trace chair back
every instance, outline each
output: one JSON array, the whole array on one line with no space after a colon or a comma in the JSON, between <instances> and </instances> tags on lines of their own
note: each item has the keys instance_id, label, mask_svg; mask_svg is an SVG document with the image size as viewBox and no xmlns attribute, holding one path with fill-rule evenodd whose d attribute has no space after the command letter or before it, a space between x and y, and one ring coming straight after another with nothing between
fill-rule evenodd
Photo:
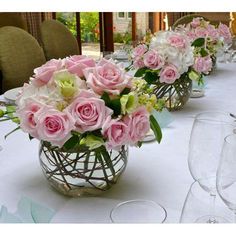
<instances>
[{"instance_id":1,"label":"chair back","mask_svg":"<svg viewBox=\"0 0 236 236\"><path fill-rule=\"evenodd\" d=\"M26 83L29 79L31 75L32 77L34 68L38 67L46 62L44 54L42 49L35 38L26 31L16 27L10 26L0 27L0 68L2 76L2 92L13 88L22 86L25 81Z\"/></svg>"},{"instance_id":2,"label":"chair back","mask_svg":"<svg viewBox=\"0 0 236 236\"><path fill-rule=\"evenodd\" d=\"M209 21L208 19L198 14L188 14L190 15L186 15L176 20L172 26L172 29L174 29L178 26L181 25L185 25L191 22L194 18L199 17L203 18L204 20Z\"/></svg>"},{"instance_id":3,"label":"chair back","mask_svg":"<svg viewBox=\"0 0 236 236\"><path fill-rule=\"evenodd\" d=\"M26 21L21 14L22 13L0 13L0 27L9 26L13 26L18 27L27 31L28 30L27 26L27 22Z\"/></svg>"},{"instance_id":4,"label":"chair back","mask_svg":"<svg viewBox=\"0 0 236 236\"><path fill-rule=\"evenodd\" d=\"M76 39L70 31L65 25L60 22L56 20L45 20L41 25L40 29L41 35L41 39L45 55L47 60L54 59L62 58L73 55L77 55L80 54L78 44Z\"/></svg>"}]
</instances>

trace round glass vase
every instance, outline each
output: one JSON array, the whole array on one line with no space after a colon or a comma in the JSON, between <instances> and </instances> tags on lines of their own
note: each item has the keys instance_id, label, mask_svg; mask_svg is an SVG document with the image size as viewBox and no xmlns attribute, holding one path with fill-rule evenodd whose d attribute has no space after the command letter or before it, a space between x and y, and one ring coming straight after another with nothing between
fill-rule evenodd
<instances>
[{"instance_id":1,"label":"round glass vase","mask_svg":"<svg viewBox=\"0 0 236 236\"><path fill-rule=\"evenodd\" d=\"M114 150L106 151L105 147L103 146L92 151L87 149L74 150L69 152L56 147L51 146L50 143L44 142L40 142L39 157L41 167L46 178L51 186L62 194L73 197L77 197L85 195L97 195L111 188L115 184L116 184L120 176L124 171L127 164L128 150L127 146L122 146L119 151Z\"/></svg>"},{"instance_id":2,"label":"round glass vase","mask_svg":"<svg viewBox=\"0 0 236 236\"><path fill-rule=\"evenodd\" d=\"M171 84L156 82L154 85L154 93L158 99L161 98L165 100L165 104L166 108L170 111L173 111L182 109L184 105L185 105L189 98L192 90L192 80L186 75L188 74L184 74L178 79L173 83Z\"/></svg>"}]
</instances>

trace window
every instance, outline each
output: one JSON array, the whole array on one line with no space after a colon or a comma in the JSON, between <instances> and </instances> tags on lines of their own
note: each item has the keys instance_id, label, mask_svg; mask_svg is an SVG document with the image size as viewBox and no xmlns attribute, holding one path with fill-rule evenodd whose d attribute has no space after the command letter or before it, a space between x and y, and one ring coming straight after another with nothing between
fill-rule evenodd
<instances>
[{"instance_id":1,"label":"window","mask_svg":"<svg viewBox=\"0 0 236 236\"><path fill-rule=\"evenodd\" d=\"M118 12L118 18L125 18L125 12Z\"/></svg>"},{"instance_id":2,"label":"window","mask_svg":"<svg viewBox=\"0 0 236 236\"><path fill-rule=\"evenodd\" d=\"M132 18L132 12L128 12L128 18Z\"/></svg>"}]
</instances>

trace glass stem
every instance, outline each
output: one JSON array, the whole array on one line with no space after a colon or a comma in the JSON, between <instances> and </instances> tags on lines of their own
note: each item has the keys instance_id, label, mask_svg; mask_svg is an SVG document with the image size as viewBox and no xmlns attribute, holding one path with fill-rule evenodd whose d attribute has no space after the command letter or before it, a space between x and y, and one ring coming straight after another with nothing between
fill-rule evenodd
<instances>
[{"instance_id":1,"label":"glass stem","mask_svg":"<svg viewBox=\"0 0 236 236\"><path fill-rule=\"evenodd\" d=\"M210 217L208 221L208 223L216 223L215 214L215 203L216 195L211 193L210 194Z\"/></svg>"},{"instance_id":2,"label":"glass stem","mask_svg":"<svg viewBox=\"0 0 236 236\"><path fill-rule=\"evenodd\" d=\"M236 210L234 210L234 223L236 223Z\"/></svg>"}]
</instances>

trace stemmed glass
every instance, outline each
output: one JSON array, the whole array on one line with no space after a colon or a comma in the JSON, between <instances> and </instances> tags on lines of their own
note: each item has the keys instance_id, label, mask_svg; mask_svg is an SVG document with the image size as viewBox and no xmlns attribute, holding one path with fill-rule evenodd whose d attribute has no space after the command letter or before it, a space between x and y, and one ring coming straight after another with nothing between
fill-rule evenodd
<instances>
[{"instance_id":1,"label":"stemmed glass","mask_svg":"<svg viewBox=\"0 0 236 236\"><path fill-rule=\"evenodd\" d=\"M236 134L232 134L232 135L227 136L224 141L224 144L222 149L221 158L218 168L217 173L217 190L220 196L223 201L234 214L234 223L236 223Z\"/></svg>"},{"instance_id":2,"label":"stemmed glass","mask_svg":"<svg viewBox=\"0 0 236 236\"><path fill-rule=\"evenodd\" d=\"M112 209L110 213L110 218L113 223L162 223L166 220L167 214L167 213L164 207L163 207L159 204L153 201L138 199L134 199L136 200L131 200L123 202L119 204Z\"/></svg>"},{"instance_id":3,"label":"stemmed glass","mask_svg":"<svg viewBox=\"0 0 236 236\"><path fill-rule=\"evenodd\" d=\"M215 200L217 192L216 189L216 173L221 153L221 149L226 136L233 133L236 128L236 122L235 116L229 113L217 111L210 111L196 115L193 125L190 139L189 148L188 163L191 174L195 180L197 180L202 188L210 194L212 201L210 213L208 215L200 217L197 222L212 223L218 223L226 221L219 217L215 216Z\"/></svg>"}]
</instances>

